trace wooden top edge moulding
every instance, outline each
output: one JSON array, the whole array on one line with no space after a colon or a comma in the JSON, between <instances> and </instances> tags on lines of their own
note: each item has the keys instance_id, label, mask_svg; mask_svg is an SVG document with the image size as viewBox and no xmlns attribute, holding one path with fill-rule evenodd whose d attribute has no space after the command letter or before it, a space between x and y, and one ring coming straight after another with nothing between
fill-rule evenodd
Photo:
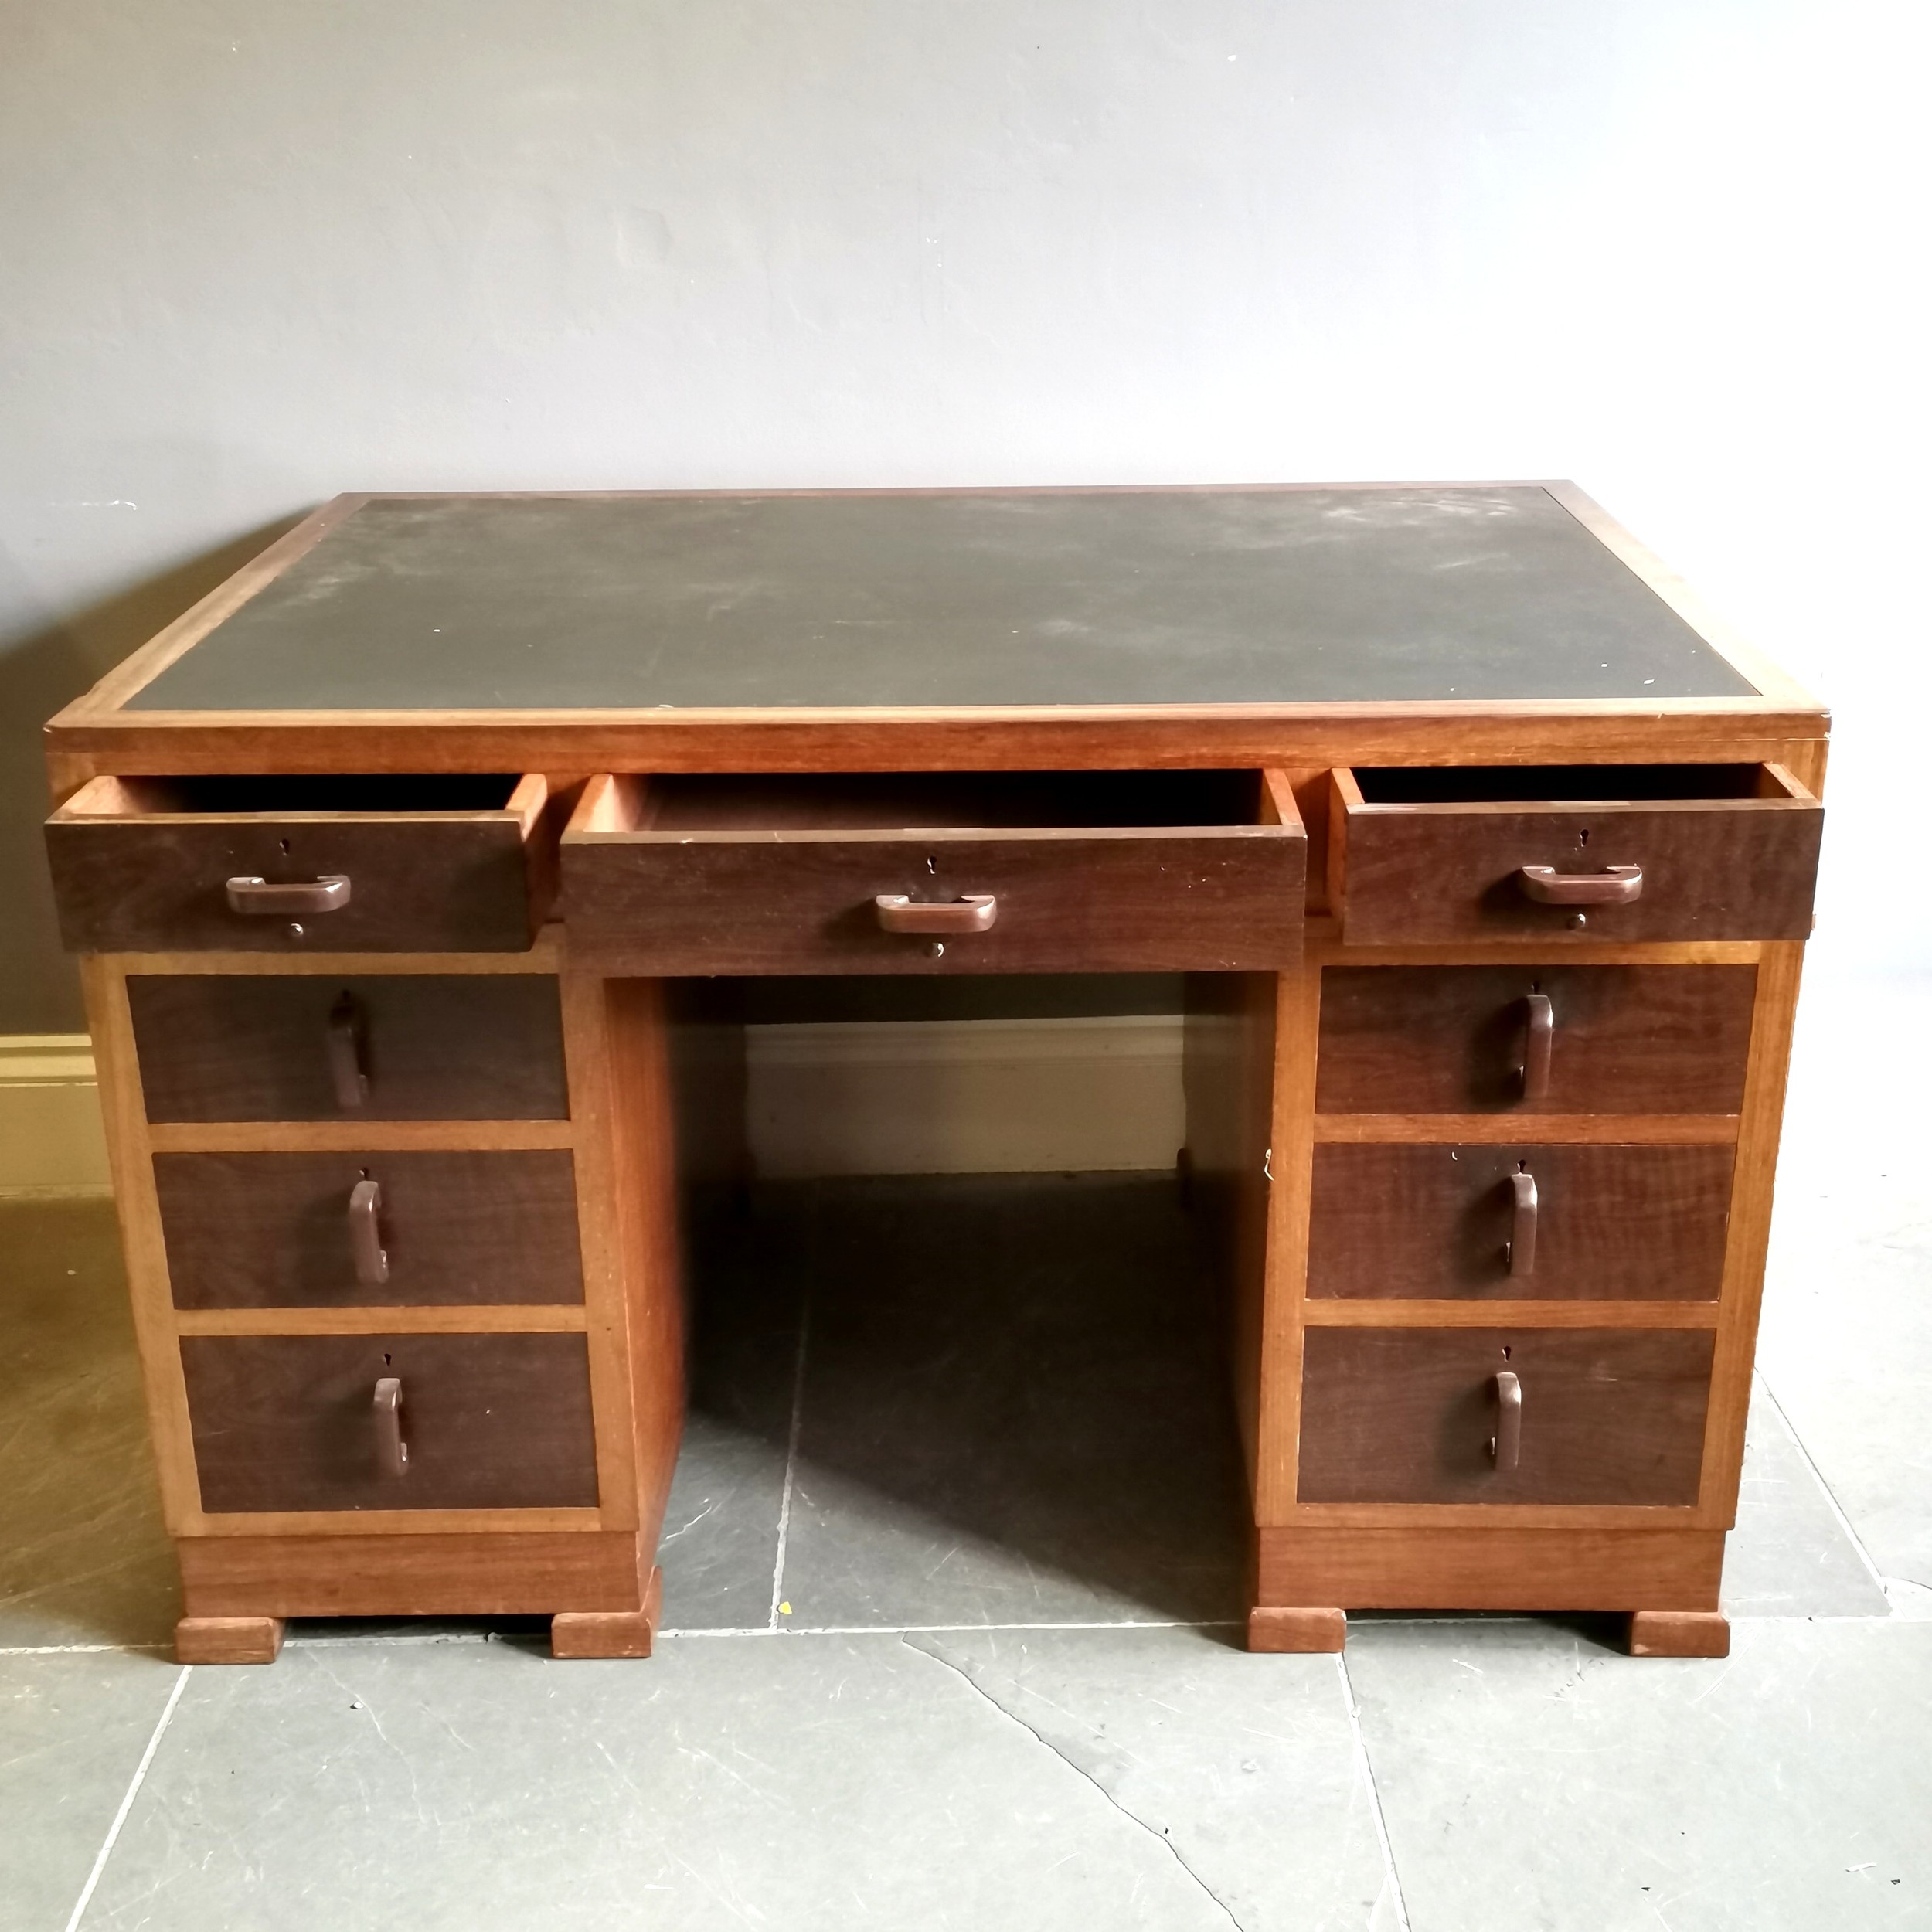
<instances>
[{"instance_id":1,"label":"wooden top edge moulding","mask_svg":"<svg viewBox=\"0 0 1932 1932\"><path fill-rule=\"evenodd\" d=\"M1537 482L912 491L343 495L306 519L66 709L49 728L51 756L102 773L278 770L905 769L1518 758L1760 755L1826 732L1823 708L1739 638L1675 576L1572 485Z\"/></svg>"}]
</instances>

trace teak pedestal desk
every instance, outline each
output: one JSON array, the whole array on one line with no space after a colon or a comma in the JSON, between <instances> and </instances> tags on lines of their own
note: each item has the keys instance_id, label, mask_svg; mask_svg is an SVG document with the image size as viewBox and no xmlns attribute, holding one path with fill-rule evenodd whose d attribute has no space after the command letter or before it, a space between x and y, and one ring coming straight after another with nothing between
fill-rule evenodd
<instances>
[{"instance_id":1,"label":"teak pedestal desk","mask_svg":"<svg viewBox=\"0 0 1932 1932\"><path fill-rule=\"evenodd\" d=\"M1736 1502L1789 1036L1820 835L1827 716L1573 488L1513 485L1248 489L339 498L267 551L53 721L49 845L66 940L83 961L165 1515L182 1566L184 1660L267 1660L288 1615L550 1613L557 1655L648 1655L658 1601L653 1558L682 1415L677 1167L731 1157L730 1055L680 1084L672 995L689 979L761 975L1186 973L1186 1178L1221 1262L1255 1525L1251 1645L1338 1649L1350 1607L1423 1606L1631 1612L1635 1651L1721 1655L1720 1564Z\"/></svg>"}]
</instances>

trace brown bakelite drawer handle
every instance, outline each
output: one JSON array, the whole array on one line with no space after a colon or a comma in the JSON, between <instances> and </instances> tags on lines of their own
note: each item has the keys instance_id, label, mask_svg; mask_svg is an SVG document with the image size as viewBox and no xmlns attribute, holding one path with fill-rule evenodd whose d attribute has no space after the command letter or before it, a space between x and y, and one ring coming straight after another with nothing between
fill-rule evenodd
<instances>
[{"instance_id":1,"label":"brown bakelite drawer handle","mask_svg":"<svg viewBox=\"0 0 1932 1932\"><path fill-rule=\"evenodd\" d=\"M385 1376L376 1381L374 1389L373 1413L376 1454L379 1471L387 1478L401 1478L406 1472L409 1447L403 1435L401 1410L402 1386L399 1377Z\"/></svg>"},{"instance_id":2,"label":"brown bakelite drawer handle","mask_svg":"<svg viewBox=\"0 0 1932 1932\"><path fill-rule=\"evenodd\" d=\"M1494 1393L1498 1411L1497 1432L1488 1444L1496 1470L1499 1472L1514 1471L1519 1464L1522 1400L1520 1381L1515 1373L1504 1370L1494 1376Z\"/></svg>"},{"instance_id":3,"label":"brown bakelite drawer handle","mask_svg":"<svg viewBox=\"0 0 1932 1932\"><path fill-rule=\"evenodd\" d=\"M1533 901L1556 906L1597 906L1628 904L1639 899L1645 879L1641 866L1613 866L1594 873L1560 873L1551 866L1526 865L1519 869L1522 890Z\"/></svg>"},{"instance_id":4,"label":"brown bakelite drawer handle","mask_svg":"<svg viewBox=\"0 0 1932 1932\"><path fill-rule=\"evenodd\" d=\"M1539 1206L1538 1188L1534 1175L1521 1170L1509 1177L1512 1191L1512 1234L1504 1246L1509 1275L1515 1279L1533 1274Z\"/></svg>"},{"instance_id":5,"label":"brown bakelite drawer handle","mask_svg":"<svg viewBox=\"0 0 1932 1932\"><path fill-rule=\"evenodd\" d=\"M1524 997L1526 1011L1524 1058L1521 1070L1523 1100L1537 1102L1548 1097L1554 1032L1553 1008L1548 995L1533 992Z\"/></svg>"},{"instance_id":6,"label":"brown bakelite drawer handle","mask_svg":"<svg viewBox=\"0 0 1932 1932\"><path fill-rule=\"evenodd\" d=\"M230 909L239 914L276 917L317 914L340 909L351 903L351 879L345 875L323 875L308 883L270 883L259 876L235 876L226 881L226 896Z\"/></svg>"},{"instance_id":7,"label":"brown bakelite drawer handle","mask_svg":"<svg viewBox=\"0 0 1932 1932\"><path fill-rule=\"evenodd\" d=\"M343 1109L359 1109L366 1104L370 1087L366 1067L366 1026L362 1007L352 995L345 992L331 1008L327 1022L327 1046L330 1071L336 1104Z\"/></svg>"},{"instance_id":8,"label":"brown bakelite drawer handle","mask_svg":"<svg viewBox=\"0 0 1932 1932\"><path fill-rule=\"evenodd\" d=\"M362 1286L376 1286L386 1284L389 1277L388 1257L381 1241L379 1217L381 1206L381 1192L378 1182L366 1177L359 1180L351 1190L348 1209L350 1241L356 1281Z\"/></svg>"},{"instance_id":9,"label":"brown bakelite drawer handle","mask_svg":"<svg viewBox=\"0 0 1932 1932\"><path fill-rule=\"evenodd\" d=\"M997 910L996 897L992 894L968 895L951 902L916 902L905 894L877 895L874 902L879 926L886 931L901 934L937 935L983 933L994 926Z\"/></svg>"}]
</instances>

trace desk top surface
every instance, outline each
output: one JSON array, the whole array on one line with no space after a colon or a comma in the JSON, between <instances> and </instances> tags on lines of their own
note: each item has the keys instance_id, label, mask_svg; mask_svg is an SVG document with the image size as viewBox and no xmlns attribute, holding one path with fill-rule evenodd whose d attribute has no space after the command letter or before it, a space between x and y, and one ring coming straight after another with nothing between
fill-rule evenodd
<instances>
[{"instance_id":1,"label":"desk top surface","mask_svg":"<svg viewBox=\"0 0 1932 1932\"><path fill-rule=\"evenodd\" d=\"M357 502L121 703L124 713L545 711L588 709L1201 706L1432 701L1738 699L1757 690L1640 575L1543 486L1485 486L692 495L372 497Z\"/></svg>"}]
</instances>

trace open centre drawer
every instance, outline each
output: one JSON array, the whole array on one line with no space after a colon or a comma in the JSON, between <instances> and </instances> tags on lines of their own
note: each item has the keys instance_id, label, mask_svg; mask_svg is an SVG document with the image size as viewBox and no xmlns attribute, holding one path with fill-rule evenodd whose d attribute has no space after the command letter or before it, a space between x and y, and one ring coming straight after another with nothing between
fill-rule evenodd
<instances>
[{"instance_id":1,"label":"open centre drawer","mask_svg":"<svg viewBox=\"0 0 1932 1932\"><path fill-rule=\"evenodd\" d=\"M516 951L532 946L554 888L553 828L546 843L547 783L540 775L447 774L97 777L82 787L47 821L46 833L64 944L79 951Z\"/></svg>"},{"instance_id":2,"label":"open centre drawer","mask_svg":"<svg viewBox=\"0 0 1932 1932\"><path fill-rule=\"evenodd\" d=\"M1306 837L1286 779L1276 771L1168 771L597 777L590 781L562 841L562 905L571 944L614 969L656 975L1274 970L1298 959L1304 915Z\"/></svg>"},{"instance_id":3,"label":"open centre drawer","mask_svg":"<svg viewBox=\"0 0 1932 1932\"><path fill-rule=\"evenodd\" d=\"M1335 770L1330 801L1328 893L1349 944L1516 937L1576 940L1799 940L1808 936L1823 817L1821 802L1781 765L1749 764L1412 767Z\"/></svg>"}]
</instances>

